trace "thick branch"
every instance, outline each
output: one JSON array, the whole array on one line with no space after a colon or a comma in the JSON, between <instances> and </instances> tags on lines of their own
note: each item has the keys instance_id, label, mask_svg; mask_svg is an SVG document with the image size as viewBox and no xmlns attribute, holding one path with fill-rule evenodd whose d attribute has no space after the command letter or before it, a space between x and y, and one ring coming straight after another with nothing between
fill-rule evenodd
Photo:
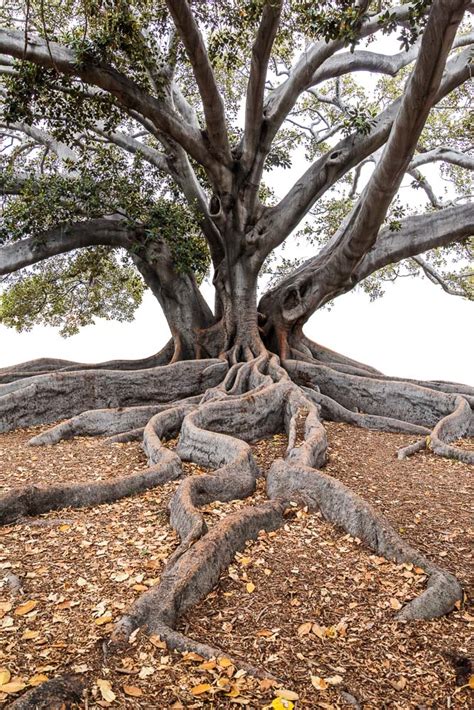
<instances>
[{"instance_id":1,"label":"thick branch","mask_svg":"<svg viewBox=\"0 0 474 710\"><path fill-rule=\"evenodd\" d=\"M344 175L381 147L389 136L401 102L401 96L378 115L376 123L368 135L354 133L339 142L328 152L312 164L278 204L264 215L260 230L265 236L267 253L283 242L288 235L297 225L317 200ZM471 77L473 69L472 52L466 48L448 63L442 82L431 105L435 105L456 88Z\"/></svg>"},{"instance_id":2,"label":"thick branch","mask_svg":"<svg viewBox=\"0 0 474 710\"><path fill-rule=\"evenodd\" d=\"M263 117L263 104L268 65L273 44L279 25L282 6L282 0L269 0L264 7L260 24L252 50L252 55L249 80L247 89L243 154L243 161L244 165L250 164L258 144L262 127Z\"/></svg>"},{"instance_id":3,"label":"thick branch","mask_svg":"<svg viewBox=\"0 0 474 710\"><path fill-rule=\"evenodd\" d=\"M226 125L224 105L223 100L218 88L212 67L209 60L203 38L187 0L167 0L167 4L192 66L202 100L208 134L212 151L223 164L230 166L231 158Z\"/></svg>"},{"instance_id":4,"label":"thick branch","mask_svg":"<svg viewBox=\"0 0 474 710\"><path fill-rule=\"evenodd\" d=\"M34 264L56 255L66 253L78 248L100 245L131 248L133 232L122 222L110 219L101 218L82 222L62 225L36 237L32 237L9 244L0 249L0 275L5 275Z\"/></svg>"},{"instance_id":5,"label":"thick branch","mask_svg":"<svg viewBox=\"0 0 474 710\"><path fill-rule=\"evenodd\" d=\"M75 76L87 83L97 87L114 96L123 108L137 111L151 121L157 129L172 137L212 174L217 166L209 153L199 132L194 128L184 123L182 117L177 115L161 102L146 93L133 81L109 65L88 63L79 64L75 55L71 50L54 42L46 42L40 38L30 39L26 44L23 32L3 28L0 32L0 51L15 58L27 60L44 67L53 69L67 76Z\"/></svg>"},{"instance_id":6,"label":"thick branch","mask_svg":"<svg viewBox=\"0 0 474 710\"><path fill-rule=\"evenodd\" d=\"M263 296L259 305L259 311L266 320L265 327L267 332L274 329L289 333L293 329L299 330L314 311L328 301L351 290L354 286L373 273L388 265L423 253L431 249L442 247L462 240L474 234L474 203L449 207L429 214L411 216L403 220L399 230L393 231L388 227L381 230L373 247L363 258L353 272L345 278L334 272L328 273L324 257L319 255L309 260Z\"/></svg>"},{"instance_id":7,"label":"thick branch","mask_svg":"<svg viewBox=\"0 0 474 710\"><path fill-rule=\"evenodd\" d=\"M474 170L474 156L462 152L452 148L444 147L439 147L432 150L417 154L412 160L409 167L410 169L414 169L426 164L434 162L444 162L456 165L469 170Z\"/></svg>"}]
</instances>

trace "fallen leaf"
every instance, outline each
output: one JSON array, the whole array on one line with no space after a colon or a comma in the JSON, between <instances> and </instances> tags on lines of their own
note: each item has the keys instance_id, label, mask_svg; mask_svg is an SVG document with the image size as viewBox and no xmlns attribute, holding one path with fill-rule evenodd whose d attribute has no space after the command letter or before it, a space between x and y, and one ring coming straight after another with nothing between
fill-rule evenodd
<instances>
[{"instance_id":1,"label":"fallen leaf","mask_svg":"<svg viewBox=\"0 0 474 710\"><path fill-rule=\"evenodd\" d=\"M103 625L112 621L112 613L110 612L106 612L105 614L96 619L95 620L95 624L98 625Z\"/></svg>"},{"instance_id":2,"label":"fallen leaf","mask_svg":"<svg viewBox=\"0 0 474 710\"><path fill-rule=\"evenodd\" d=\"M46 681L48 680L48 676L43 674L37 674L35 675L34 675L29 679L28 684L32 686L36 686L40 685Z\"/></svg>"},{"instance_id":3,"label":"fallen leaf","mask_svg":"<svg viewBox=\"0 0 474 710\"><path fill-rule=\"evenodd\" d=\"M271 706L274 710L293 710L294 706L292 702L281 697L277 697L272 701Z\"/></svg>"},{"instance_id":4,"label":"fallen leaf","mask_svg":"<svg viewBox=\"0 0 474 710\"><path fill-rule=\"evenodd\" d=\"M0 672L0 686L6 684L10 681L11 675L10 671L6 669L1 669Z\"/></svg>"},{"instance_id":5,"label":"fallen leaf","mask_svg":"<svg viewBox=\"0 0 474 710\"><path fill-rule=\"evenodd\" d=\"M335 675L325 678L326 682L331 685L337 685L343 682L343 678L339 675Z\"/></svg>"},{"instance_id":6,"label":"fallen leaf","mask_svg":"<svg viewBox=\"0 0 474 710\"><path fill-rule=\"evenodd\" d=\"M197 696L201 694L205 693L212 689L212 686L209 684L201 684L194 686L190 691L192 695Z\"/></svg>"},{"instance_id":7,"label":"fallen leaf","mask_svg":"<svg viewBox=\"0 0 474 710\"><path fill-rule=\"evenodd\" d=\"M280 688L275 690L275 694L278 698L282 698L282 699L291 701L295 701L299 699L299 695L295 692L285 688Z\"/></svg>"},{"instance_id":8,"label":"fallen leaf","mask_svg":"<svg viewBox=\"0 0 474 710\"><path fill-rule=\"evenodd\" d=\"M103 699L108 702L112 702L116 699L116 695L112 690L110 681L102 679L97 679L96 684L99 688Z\"/></svg>"},{"instance_id":9,"label":"fallen leaf","mask_svg":"<svg viewBox=\"0 0 474 710\"><path fill-rule=\"evenodd\" d=\"M318 676L312 675L311 676L311 682L314 688L318 690L324 690L328 688L329 687L329 683L323 678Z\"/></svg>"},{"instance_id":10,"label":"fallen leaf","mask_svg":"<svg viewBox=\"0 0 474 710\"><path fill-rule=\"evenodd\" d=\"M254 583L250 582L249 581L246 585L246 589L248 593L252 593L255 589L255 587Z\"/></svg>"},{"instance_id":11,"label":"fallen leaf","mask_svg":"<svg viewBox=\"0 0 474 710\"><path fill-rule=\"evenodd\" d=\"M1 692L8 694L14 694L21 691L26 687L26 683L19 681L12 681L12 682L5 684L1 686Z\"/></svg>"},{"instance_id":12,"label":"fallen leaf","mask_svg":"<svg viewBox=\"0 0 474 710\"><path fill-rule=\"evenodd\" d=\"M311 630L313 625L312 622L309 621L302 624L298 627L297 632L298 636L303 636L309 634Z\"/></svg>"},{"instance_id":13,"label":"fallen leaf","mask_svg":"<svg viewBox=\"0 0 474 710\"><path fill-rule=\"evenodd\" d=\"M155 670L153 667L149 666L143 666L138 674L139 678L144 679L149 676L154 674Z\"/></svg>"},{"instance_id":14,"label":"fallen leaf","mask_svg":"<svg viewBox=\"0 0 474 710\"><path fill-rule=\"evenodd\" d=\"M395 610L398 610L402 608L402 605L399 600L395 598L391 598L390 603L391 608Z\"/></svg>"},{"instance_id":15,"label":"fallen leaf","mask_svg":"<svg viewBox=\"0 0 474 710\"><path fill-rule=\"evenodd\" d=\"M403 690L406 686L407 682L405 677L402 676L398 681L390 681L390 683L394 689L399 690Z\"/></svg>"},{"instance_id":16,"label":"fallen leaf","mask_svg":"<svg viewBox=\"0 0 474 710\"><path fill-rule=\"evenodd\" d=\"M14 611L14 615L20 616L24 615L30 612L37 606L38 602L33 600L29 600L16 608Z\"/></svg>"},{"instance_id":17,"label":"fallen leaf","mask_svg":"<svg viewBox=\"0 0 474 710\"><path fill-rule=\"evenodd\" d=\"M227 668L232 665L232 661L228 658L226 657L222 657L218 659L218 665L222 668Z\"/></svg>"},{"instance_id":18,"label":"fallen leaf","mask_svg":"<svg viewBox=\"0 0 474 710\"><path fill-rule=\"evenodd\" d=\"M134 697L141 697L143 694L143 692L139 687L133 686L124 685L123 688L125 694Z\"/></svg>"}]
</instances>

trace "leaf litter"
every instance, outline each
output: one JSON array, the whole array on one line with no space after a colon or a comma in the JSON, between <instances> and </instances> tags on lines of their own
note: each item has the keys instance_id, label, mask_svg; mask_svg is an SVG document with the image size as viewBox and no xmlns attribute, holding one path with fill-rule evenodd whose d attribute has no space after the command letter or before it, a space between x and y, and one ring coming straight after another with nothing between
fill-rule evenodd
<instances>
[{"instance_id":1,"label":"leaf litter","mask_svg":"<svg viewBox=\"0 0 474 710\"><path fill-rule=\"evenodd\" d=\"M64 510L0 530L0 576L13 573L22 581L22 596L0 588L0 704L7 704L29 688L66 672L84 674L88 682L87 708L264 708L377 708L469 707L472 690L472 633L474 614L467 604L441 620L403 624L393 621L397 609L421 590L426 579L423 570L409 565L396 565L374 555L358 541L294 504L288 509L285 527L273 533L262 534L239 554L216 588L181 621L180 629L193 638L205 640L223 649L222 657L208 662L197 654L170 652L161 640L138 631L125 655L104 659L102 643L131 601L158 582L166 559L178 542L168 523L167 503L179 483L173 482L145 494L88 510ZM325 470L351 487L380 509L408 540L460 577L468 595L473 573L472 516L473 473L468 466L422 453L407 461L397 461L393 452L410 441L408 436L365 431L341 424L327 423L330 460ZM30 482L52 483L107 478L147 467L139 443L105 446L98 437L75 439L32 451L25 443L42 428L0 434L0 467L4 489ZM234 509L266 499L263 479L251 501L215 502L203 509L209 526ZM266 471L274 458L284 455L286 436L278 435L254 445L254 454L261 468ZM279 680L250 678L225 655L263 667ZM197 465L184 464L187 475L203 472Z\"/></svg>"}]
</instances>

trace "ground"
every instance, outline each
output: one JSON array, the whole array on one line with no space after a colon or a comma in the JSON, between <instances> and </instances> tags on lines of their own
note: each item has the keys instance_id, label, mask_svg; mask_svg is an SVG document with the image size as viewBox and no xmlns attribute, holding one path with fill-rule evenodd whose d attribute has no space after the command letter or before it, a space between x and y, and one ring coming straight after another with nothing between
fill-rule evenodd
<instances>
[{"instance_id":1,"label":"ground","mask_svg":"<svg viewBox=\"0 0 474 710\"><path fill-rule=\"evenodd\" d=\"M315 515L293 506L288 509L286 526L275 532L262 534L237 557L218 587L181 622L180 629L191 637L223 648L223 658L206 662L192 654L169 653L160 639L138 632L126 656L104 657L102 640L112 631L112 623L141 592L158 581L165 560L178 541L167 522L167 501L179 482L170 483L160 489L90 510L62 510L0 531L0 578L11 573L22 579L23 591L12 594L4 583L0 611L0 678L13 692L0 694L0 703L7 705L26 687L68 671L84 674L90 687L83 708L186 708L269 707L279 695L292 701L296 708L469 708L472 692L467 685L472 672L474 611L468 604L473 595L474 539L472 508L474 476L473 467L423 452L405 461L396 460L396 449L413 441L413 436L366 431L342 424L327 423L330 460L324 471L345 483L382 511L407 540L458 577L465 590L465 604L439 621L395 623L394 612L424 584L423 571L410 565L397 566L370 553L362 544ZM29 448L26 443L41 427L0 435L0 467L4 490L28 482L50 483L112 477L146 467L146 459L138 443L104 446L100 438L75 439L52 446ZM286 436L278 435L254 445L255 455L264 470L286 447ZM226 660L226 654L266 669L281 682L250 679ZM208 523L249 502L237 501L229 504L213 503L205 509ZM264 499L262 484L251 505ZM186 463L187 470L198 474L199 467ZM472 449L473 440L460 443Z\"/></svg>"}]
</instances>

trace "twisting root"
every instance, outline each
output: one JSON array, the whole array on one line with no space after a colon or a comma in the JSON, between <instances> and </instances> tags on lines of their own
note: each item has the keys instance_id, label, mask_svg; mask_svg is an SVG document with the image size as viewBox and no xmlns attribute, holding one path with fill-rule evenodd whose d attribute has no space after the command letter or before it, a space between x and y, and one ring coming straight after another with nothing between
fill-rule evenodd
<instances>
[{"instance_id":1,"label":"twisting root","mask_svg":"<svg viewBox=\"0 0 474 710\"><path fill-rule=\"evenodd\" d=\"M458 460L467 463L474 464L474 452L464 450L458 447L450 445L449 442L453 441L465 435L470 427L473 417L471 408L465 397L457 396L455 400L455 409L437 423L430 435L419 441L398 451L398 458L403 459L425 448L428 448L438 455Z\"/></svg>"},{"instance_id":2,"label":"twisting root","mask_svg":"<svg viewBox=\"0 0 474 710\"><path fill-rule=\"evenodd\" d=\"M91 370L84 372L59 372L33 377L0 386L0 432L66 419L92 409L126 407L156 403L170 402L198 394L219 383L227 370L227 364L219 360L182 361L166 366L130 372L99 370Z\"/></svg>"},{"instance_id":3,"label":"twisting root","mask_svg":"<svg viewBox=\"0 0 474 710\"><path fill-rule=\"evenodd\" d=\"M448 443L474 431L470 387L460 394L460 386L452 383L417 383L386 378L370 368L304 341L300 360L281 363L275 355L259 354L253 360L250 347L229 353L230 369L224 360L195 361L135 372L132 377L117 372L55 373L0 386L0 431L27 422L50 421L60 414L78 415L35 438L31 443L49 443L80 434L113 434L108 440L129 440L142 434L150 469L115 481L42 488L31 486L0 498L0 523L10 522L23 515L33 515L59 507L92 505L141 491L181 475L181 458L212 468L215 472L185 479L170 502L170 521L180 537L180 545L169 559L159 584L140 596L115 627L108 649L112 652L124 647L133 631L142 626L159 635L171 649L195 652L207 658L224 654L221 650L189 638L176 630L180 616L208 594L238 552L261 531L272 531L283 524L286 504L298 499L365 543L371 550L399 563L410 562L424 569L429 577L426 590L403 607L396 617L401 620L433 618L449 612L462 597L462 589L454 576L440 568L403 540L380 514L340 482L318 470L326 462L327 440L319 415L369 428L423 435L423 440L409 447L413 452L425 445L429 435L430 446L435 452L473 463L473 455ZM284 430L289 440L285 458L274 462L267 477L268 503L239 509L208 530L200 507L216 500L227 501L252 495L259 472L248 443ZM45 393L57 400L53 415L45 414L45 406L36 403L29 414L26 405L28 395L38 397ZM180 432L177 453L163 447L162 438ZM238 665L254 675L268 675L263 670L235 660ZM5 417L18 405L15 421L8 426ZM85 404L103 409L82 413ZM245 362L231 362L243 353ZM71 382L75 393L72 405L70 389ZM317 353L322 363L311 359Z\"/></svg>"},{"instance_id":4,"label":"twisting root","mask_svg":"<svg viewBox=\"0 0 474 710\"><path fill-rule=\"evenodd\" d=\"M158 430L161 436L172 435L178 431L190 405L170 409L153 417L149 425L152 430L148 432L146 443L150 468L132 475L116 478L112 480L50 486L31 485L15 489L0 497L0 525L10 524L23 517L40 515L49 511L67 507L78 508L113 502L120 499L161 485L180 476L182 472L179 456L163 446L156 433Z\"/></svg>"}]
</instances>

